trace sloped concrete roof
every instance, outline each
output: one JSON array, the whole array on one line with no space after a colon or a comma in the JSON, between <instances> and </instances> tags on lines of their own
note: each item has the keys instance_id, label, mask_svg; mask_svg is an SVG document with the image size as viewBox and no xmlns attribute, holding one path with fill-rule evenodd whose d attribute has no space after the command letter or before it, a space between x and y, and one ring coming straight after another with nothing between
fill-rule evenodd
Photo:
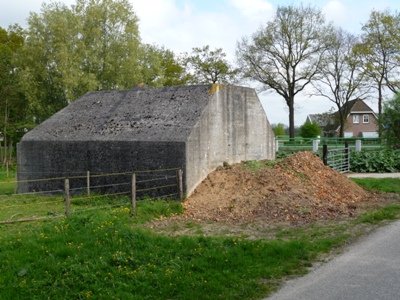
<instances>
[{"instance_id":1,"label":"sloped concrete roof","mask_svg":"<svg viewBox=\"0 0 400 300\"><path fill-rule=\"evenodd\" d=\"M187 86L156 88L141 88L137 87L131 90L91 92L86 94L48 119L23 137L23 140L70 141L100 140L133 141L185 141L212 96L210 92L211 85L199 85L195 86Z\"/></svg>"}]
</instances>

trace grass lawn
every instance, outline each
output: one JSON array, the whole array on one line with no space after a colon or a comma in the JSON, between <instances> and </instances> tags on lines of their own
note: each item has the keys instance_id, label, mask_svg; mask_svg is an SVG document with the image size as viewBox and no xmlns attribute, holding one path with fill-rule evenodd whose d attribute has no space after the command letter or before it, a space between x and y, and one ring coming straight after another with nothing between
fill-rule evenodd
<instances>
[{"instance_id":1,"label":"grass lawn","mask_svg":"<svg viewBox=\"0 0 400 300\"><path fill-rule=\"evenodd\" d=\"M104 208L89 211L87 200L78 201L72 206L74 210L70 218L62 217L33 222L0 225L0 299L259 299L267 296L288 275L304 274L318 256L344 244L360 232L350 230L361 223L377 223L382 220L398 218L400 207L396 205L366 214L357 220L344 223L334 222L314 224L300 228L283 227L276 230L274 237L269 239L250 240L243 236L218 236L206 237L202 235L172 236L158 234L143 225L146 221L183 212L181 204L175 201L143 201L138 203L136 218L131 216L127 198L99 198L95 204ZM51 197L22 198L8 196L0 200L0 217L7 218L5 207L16 205L14 214L28 217L34 215L62 214L64 207L63 198ZM379 179L374 188L385 189L387 185L385 180ZM367 179L356 179L363 185Z\"/></svg>"},{"instance_id":2,"label":"grass lawn","mask_svg":"<svg viewBox=\"0 0 400 300\"><path fill-rule=\"evenodd\" d=\"M400 195L400 178L349 178L358 184L369 190L374 191L381 191L386 192L399 193Z\"/></svg>"},{"instance_id":3,"label":"grass lawn","mask_svg":"<svg viewBox=\"0 0 400 300\"><path fill-rule=\"evenodd\" d=\"M284 276L306 272L305 268L318 252L330 250L322 243L312 243L305 240L266 240L251 241L238 237L193 237L187 236L171 237L155 234L137 225L146 220L131 218L127 207L120 207L108 211L103 210L90 213L76 214L69 218L53 219L35 223L26 223L0 226L0 299L79 299L84 298L105 299L253 299L266 295L271 287L265 281L273 281ZM145 213L139 205L139 213L146 219L163 210L172 213L180 211L180 204L164 202L162 206L159 201L145 205L149 211ZM333 239L329 245L336 245L339 241Z\"/></svg>"}]
</instances>

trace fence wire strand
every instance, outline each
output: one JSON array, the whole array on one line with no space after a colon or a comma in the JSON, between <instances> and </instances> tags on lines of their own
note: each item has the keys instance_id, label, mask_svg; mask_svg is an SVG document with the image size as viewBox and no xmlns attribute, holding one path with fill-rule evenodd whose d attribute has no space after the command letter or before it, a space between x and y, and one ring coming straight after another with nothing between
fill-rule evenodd
<instances>
[{"instance_id":1,"label":"fence wire strand","mask_svg":"<svg viewBox=\"0 0 400 300\"><path fill-rule=\"evenodd\" d=\"M170 189L178 187L178 173L179 168L168 168L170 169L150 170L145 170L130 172L125 172L101 174L96 174L89 172L81 176L82 172L74 174L70 173L65 176L59 176L51 178L41 178L30 180L17 180L0 183L9 185L9 189L14 188L14 192L7 195L0 195L0 210L4 209L17 212L22 207L38 205L37 213L40 216L27 217L17 213L23 217L16 221L11 219L4 221L0 221L0 224L40 220L64 216L67 214L66 207L66 198L71 203L71 207L68 211L74 213L80 213L100 209L133 205L132 194L133 192L142 194L142 198L138 198L138 202L154 201L156 199L166 199L180 194L178 193L170 193L166 195L162 195L161 189ZM101 177L124 176L128 175L133 176L135 173L139 178L135 182L136 186L128 191L124 191L124 186L132 185L132 182L126 182L107 183L107 179L103 180L105 184L100 184L90 185L90 179L93 179L93 184ZM38 189L22 193L16 193L16 185L20 183L33 183L38 182ZM72 181L72 188L68 188L68 192L64 189L38 190L44 187L56 187L67 179ZM104 189L111 191L113 187L120 192L100 194L90 192L97 189ZM155 194L154 198L147 199L143 193L158 190ZM108 199L106 197L121 197L124 196L131 200L126 204L127 198L120 198L120 200ZM81 188L80 186L73 187L74 180L80 179ZM167 174L163 175L159 172L170 172L175 170L175 174ZM56 197L56 200L49 201L49 197ZM50 184L58 179L60 183ZM72 209L74 206L83 208L81 209ZM176 183L169 184L174 178ZM85 185L82 179L88 179ZM66 213L59 213L62 209ZM49 184L40 184L47 181ZM57 212L49 212L49 210L54 210ZM111 179L117 181L121 179ZM162 185L163 180L166 184ZM32 199L28 198L32 195ZM109 204L101 205L109 202ZM50 214L45 216L42 214Z\"/></svg>"}]
</instances>

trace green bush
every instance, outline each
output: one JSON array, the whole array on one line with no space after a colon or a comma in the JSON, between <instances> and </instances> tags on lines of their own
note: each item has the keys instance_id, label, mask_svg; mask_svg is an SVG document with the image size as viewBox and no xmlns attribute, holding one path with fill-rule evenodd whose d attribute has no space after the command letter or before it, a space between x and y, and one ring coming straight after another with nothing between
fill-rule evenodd
<instances>
[{"instance_id":1,"label":"green bush","mask_svg":"<svg viewBox=\"0 0 400 300\"><path fill-rule=\"evenodd\" d=\"M383 103L383 112L379 118L379 122L381 133L381 135L385 137L387 141L388 146L392 147L394 149L400 149L400 94L397 94L394 98Z\"/></svg>"},{"instance_id":2,"label":"green bush","mask_svg":"<svg viewBox=\"0 0 400 300\"><path fill-rule=\"evenodd\" d=\"M305 122L300 128L300 136L304 138L315 138L319 135L320 135L321 130L317 123L315 122L309 123L311 122Z\"/></svg>"},{"instance_id":3,"label":"green bush","mask_svg":"<svg viewBox=\"0 0 400 300\"><path fill-rule=\"evenodd\" d=\"M400 151L390 150L380 150L378 151L363 151L357 152L355 151L351 152L350 163L351 171L365 173L369 173L400 172Z\"/></svg>"},{"instance_id":4,"label":"green bush","mask_svg":"<svg viewBox=\"0 0 400 300\"><path fill-rule=\"evenodd\" d=\"M273 129L274 133L276 137L279 136L284 136L285 134L285 128L284 124L280 123L278 123Z\"/></svg>"}]
</instances>

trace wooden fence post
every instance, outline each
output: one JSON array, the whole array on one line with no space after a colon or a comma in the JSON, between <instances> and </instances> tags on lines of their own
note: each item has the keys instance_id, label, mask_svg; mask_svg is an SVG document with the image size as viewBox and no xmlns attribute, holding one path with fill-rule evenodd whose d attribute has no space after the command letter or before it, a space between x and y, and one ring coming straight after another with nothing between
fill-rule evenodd
<instances>
[{"instance_id":1,"label":"wooden fence post","mask_svg":"<svg viewBox=\"0 0 400 300\"><path fill-rule=\"evenodd\" d=\"M65 194L66 210L66 217L69 217L70 215L70 190L69 179L65 179Z\"/></svg>"},{"instance_id":2,"label":"wooden fence post","mask_svg":"<svg viewBox=\"0 0 400 300\"><path fill-rule=\"evenodd\" d=\"M18 182L18 174L16 171L15 175L14 188L14 194L17 194Z\"/></svg>"},{"instance_id":3,"label":"wooden fence post","mask_svg":"<svg viewBox=\"0 0 400 300\"><path fill-rule=\"evenodd\" d=\"M131 211L131 215L135 215L135 217L137 213L136 210L136 175L134 172L132 175L132 179L131 196L131 205L132 207Z\"/></svg>"},{"instance_id":4,"label":"wooden fence post","mask_svg":"<svg viewBox=\"0 0 400 300\"><path fill-rule=\"evenodd\" d=\"M178 175L178 184L179 198L181 202L183 199L183 173L182 169L178 169L177 175Z\"/></svg>"},{"instance_id":5,"label":"wooden fence post","mask_svg":"<svg viewBox=\"0 0 400 300\"><path fill-rule=\"evenodd\" d=\"M87 195L90 196L90 171L87 171Z\"/></svg>"},{"instance_id":6,"label":"wooden fence post","mask_svg":"<svg viewBox=\"0 0 400 300\"><path fill-rule=\"evenodd\" d=\"M326 167L328 164L328 148L326 144L324 145L323 146L323 162Z\"/></svg>"}]
</instances>

